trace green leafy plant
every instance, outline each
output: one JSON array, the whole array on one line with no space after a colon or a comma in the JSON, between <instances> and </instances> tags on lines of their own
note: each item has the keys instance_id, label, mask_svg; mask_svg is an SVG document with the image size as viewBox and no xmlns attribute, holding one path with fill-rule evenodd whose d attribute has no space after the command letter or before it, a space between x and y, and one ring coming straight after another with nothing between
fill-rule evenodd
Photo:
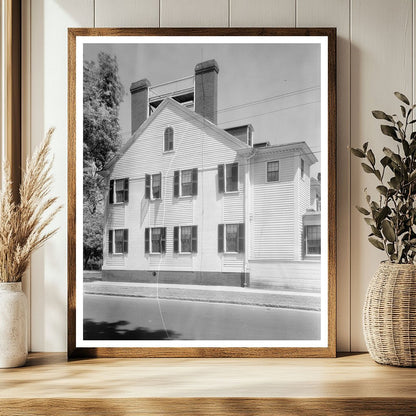
<instances>
[{"instance_id":1,"label":"green leafy plant","mask_svg":"<svg viewBox=\"0 0 416 416\"><path fill-rule=\"evenodd\" d=\"M412 264L416 262L416 209L415 205L416 193L416 132L411 132L411 125L416 122L412 115L416 105L411 106L407 96L395 91L395 95L401 102L401 117L395 114L391 115L379 110L372 111L373 116L377 119L387 123L380 126L382 133L392 139L392 146L383 148L384 157L377 161L373 152L368 146L368 142L363 144L362 148L351 148L352 155L365 160L360 164L365 172L375 176L380 183L377 187L378 197L374 199L365 191L368 208L357 206L358 211L364 215L365 222L369 225L371 232L368 238L372 245L385 252L391 262Z\"/></svg>"}]
</instances>

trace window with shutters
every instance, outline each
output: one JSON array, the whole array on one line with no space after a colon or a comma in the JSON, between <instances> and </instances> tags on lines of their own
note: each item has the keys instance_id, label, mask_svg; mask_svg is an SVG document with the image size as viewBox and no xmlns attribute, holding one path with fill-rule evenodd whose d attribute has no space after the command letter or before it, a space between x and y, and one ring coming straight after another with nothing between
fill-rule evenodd
<instances>
[{"instance_id":1,"label":"window with shutters","mask_svg":"<svg viewBox=\"0 0 416 416\"><path fill-rule=\"evenodd\" d=\"M166 249L166 227L156 227L152 228L145 228L145 253L151 253L158 254L165 253Z\"/></svg>"},{"instance_id":2,"label":"window with shutters","mask_svg":"<svg viewBox=\"0 0 416 416\"><path fill-rule=\"evenodd\" d=\"M174 253L183 253L181 254L197 253L197 226L175 226L173 232L174 240L173 249Z\"/></svg>"},{"instance_id":3,"label":"window with shutters","mask_svg":"<svg viewBox=\"0 0 416 416\"><path fill-rule=\"evenodd\" d=\"M223 165L225 164L218 165L218 188L220 193L229 192L234 192L238 191L238 179L239 175L238 168L238 163L233 163Z\"/></svg>"},{"instance_id":4,"label":"window with shutters","mask_svg":"<svg viewBox=\"0 0 416 416\"><path fill-rule=\"evenodd\" d=\"M279 161L274 161L270 162L267 162L267 182L274 182L279 181Z\"/></svg>"},{"instance_id":5,"label":"window with shutters","mask_svg":"<svg viewBox=\"0 0 416 416\"><path fill-rule=\"evenodd\" d=\"M145 174L145 198L153 200L157 199L161 199L162 195L162 178L161 173L156 173L158 174Z\"/></svg>"},{"instance_id":6,"label":"window with shutters","mask_svg":"<svg viewBox=\"0 0 416 416\"><path fill-rule=\"evenodd\" d=\"M128 202L129 192L129 179L127 178L122 179L110 180L109 200L110 204L117 204L124 203Z\"/></svg>"},{"instance_id":7,"label":"window with shutters","mask_svg":"<svg viewBox=\"0 0 416 416\"><path fill-rule=\"evenodd\" d=\"M164 152L174 151L173 150L174 140L174 132L172 127L169 127L165 129L164 134Z\"/></svg>"},{"instance_id":8,"label":"window with shutters","mask_svg":"<svg viewBox=\"0 0 416 416\"><path fill-rule=\"evenodd\" d=\"M244 223L240 223L238 224L219 224L218 229L218 252L222 253L243 253L245 249L245 231Z\"/></svg>"},{"instance_id":9,"label":"window with shutters","mask_svg":"<svg viewBox=\"0 0 416 416\"><path fill-rule=\"evenodd\" d=\"M321 229L320 225L309 225L305 227L304 233L305 235L305 255L321 255Z\"/></svg>"},{"instance_id":10,"label":"window with shutters","mask_svg":"<svg viewBox=\"0 0 416 416\"><path fill-rule=\"evenodd\" d=\"M128 229L115 229L109 230L108 249L109 254L124 254L128 253Z\"/></svg>"},{"instance_id":11,"label":"window with shutters","mask_svg":"<svg viewBox=\"0 0 416 416\"><path fill-rule=\"evenodd\" d=\"M188 169L180 171L174 171L174 176L173 180L174 184L174 197L178 198L179 197L184 197L193 196L198 194L198 171L197 167L192 169Z\"/></svg>"}]
</instances>

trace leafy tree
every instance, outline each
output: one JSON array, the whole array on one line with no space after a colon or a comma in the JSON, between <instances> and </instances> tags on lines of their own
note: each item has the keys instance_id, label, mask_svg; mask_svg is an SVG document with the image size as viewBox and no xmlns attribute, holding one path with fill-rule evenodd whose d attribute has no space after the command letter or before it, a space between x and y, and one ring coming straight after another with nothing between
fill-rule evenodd
<instances>
[{"instance_id":1,"label":"leafy tree","mask_svg":"<svg viewBox=\"0 0 416 416\"><path fill-rule=\"evenodd\" d=\"M119 107L124 95L124 89L119 79L117 59L101 51L97 58L97 62L91 61L84 62L83 70L84 74L83 85L84 89L83 102L83 160L84 166L83 185L84 189L83 202L84 231L83 235L84 269L93 268L98 269L101 265L103 238L103 223L104 207L103 198L105 182L99 173L118 150L121 144L119 118Z\"/></svg>"}]
</instances>

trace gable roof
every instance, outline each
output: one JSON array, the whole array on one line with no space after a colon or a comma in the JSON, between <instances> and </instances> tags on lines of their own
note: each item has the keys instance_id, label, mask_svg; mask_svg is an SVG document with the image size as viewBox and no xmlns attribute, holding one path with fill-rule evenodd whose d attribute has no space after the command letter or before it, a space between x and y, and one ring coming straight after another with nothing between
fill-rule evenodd
<instances>
[{"instance_id":1,"label":"gable roof","mask_svg":"<svg viewBox=\"0 0 416 416\"><path fill-rule=\"evenodd\" d=\"M251 148L250 146L227 132L216 125L199 114L191 110L169 97L164 99L162 103L157 108L125 143L113 158L106 164L101 172L104 173L113 167L115 164L142 134L147 128L167 106L171 106L183 113L184 117L186 117L190 120L195 122L205 128L208 128L217 133L229 141L236 145L241 149Z\"/></svg>"}]
</instances>

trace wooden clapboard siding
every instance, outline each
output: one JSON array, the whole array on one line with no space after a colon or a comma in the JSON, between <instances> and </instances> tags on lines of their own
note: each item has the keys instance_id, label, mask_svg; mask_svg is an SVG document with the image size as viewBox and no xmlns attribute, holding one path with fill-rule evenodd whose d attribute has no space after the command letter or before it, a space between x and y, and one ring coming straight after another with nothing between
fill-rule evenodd
<instances>
[{"instance_id":1,"label":"wooden clapboard siding","mask_svg":"<svg viewBox=\"0 0 416 416\"><path fill-rule=\"evenodd\" d=\"M320 289L321 269L319 261L278 261L263 259L249 261L250 267L250 287L265 289L271 288L276 289L276 288L306 291L313 291L318 292Z\"/></svg>"},{"instance_id":2,"label":"wooden clapboard siding","mask_svg":"<svg viewBox=\"0 0 416 416\"><path fill-rule=\"evenodd\" d=\"M295 228L294 259L297 260L302 260L303 254L302 245L303 247L303 216L308 208L310 207L310 166L306 158L300 156L295 158L295 162L297 165L297 172L296 176L297 178L296 189L297 187L295 207L296 206ZM304 167L304 178L301 177L301 159L303 159L305 164Z\"/></svg>"},{"instance_id":3,"label":"wooden clapboard siding","mask_svg":"<svg viewBox=\"0 0 416 416\"><path fill-rule=\"evenodd\" d=\"M125 257L124 270L164 270L243 271L244 263L244 255L219 255L217 251L217 226L221 223L229 223L244 222L244 168L239 169L239 192L220 194L218 190L217 164L222 163L231 163L238 160L236 151L244 146L240 142L222 135L208 123L193 119L189 114L189 110L185 110L176 103L170 102L159 111L147 127L114 165L110 174L110 179L129 177L129 203L107 207L108 213L106 229L122 223L124 228L129 228L129 253ZM196 225L198 229L198 253L188 254L173 254L173 227L180 225ZM198 168L198 196L173 198L173 177L175 170ZM144 254L144 230L148 227L167 227L166 254ZM162 172L162 199L151 201L145 199L145 174L153 174ZM168 125L174 128L174 152L163 153L163 132ZM104 268L113 267L111 254L104 264ZM118 258L113 261L119 262Z\"/></svg>"},{"instance_id":4,"label":"wooden clapboard siding","mask_svg":"<svg viewBox=\"0 0 416 416\"><path fill-rule=\"evenodd\" d=\"M274 155L267 159L263 158L256 158L252 159L251 167L252 171L251 177L252 193L252 240L251 259L271 258L285 260L293 260L294 246L293 238L295 226L294 209L295 211L295 180L296 174L295 159L290 157ZM267 160L279 160L279 181L266 183L266 164Z\"/></svg>"}]
</instances>

